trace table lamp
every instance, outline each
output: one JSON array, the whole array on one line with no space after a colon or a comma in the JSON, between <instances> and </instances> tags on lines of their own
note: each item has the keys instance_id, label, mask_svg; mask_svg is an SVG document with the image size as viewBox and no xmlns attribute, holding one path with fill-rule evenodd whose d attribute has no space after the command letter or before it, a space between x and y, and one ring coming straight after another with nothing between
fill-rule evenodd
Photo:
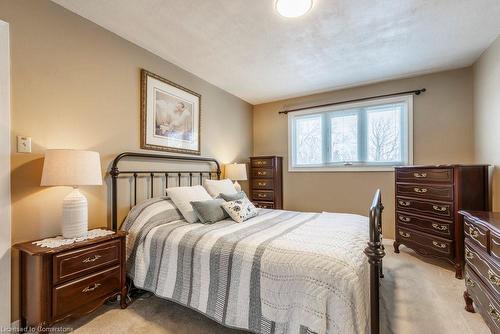
<instances>
[{"instance_id":1,"label":"table lamp","mask_svg":"<svg viewBox=\"0 0 500 334\"><path fill-rule=\"evenodd\" d=\"M63 199L63 214L62 233L64 238L73 238L86 236L88 229L88 203L86 197L79 191L78 186L91 185L102 185L102 178L99 152L78 150L62 149L52 149L46 151L45 156L41 181L41 186L70 186L74 189Z\"/></svg>"},{"instance_id":2,"label":"table lamp","mask_svg":"<svg viewBox=\"0 0 500 334\"><path fill-rule=\"evenodd\" d=\"M238 192L241 191L241 187L237 181L247 180L247 173L246 164L242 164L234 163L233 164L229 164L225 166L225 176L229 179L235 181L234 184L235 187Z\"/></svg>"}]
</instances>

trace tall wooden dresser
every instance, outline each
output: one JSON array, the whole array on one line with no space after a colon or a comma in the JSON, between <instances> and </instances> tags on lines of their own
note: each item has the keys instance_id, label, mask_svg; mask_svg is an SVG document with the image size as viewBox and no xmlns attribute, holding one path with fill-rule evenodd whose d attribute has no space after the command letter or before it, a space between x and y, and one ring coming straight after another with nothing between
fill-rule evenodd
<instances>
[{"instance_id":1,"label":"tall wooden dresser","mask_svg":"<svg viewBox=\"0 0 500 334\"><path fill-rule=\"evenodd\" d=\"M460 211L464 218L465 252L466 265L465 266L465 282L466 290L464 293L464 297L466 304L466 310L470 312L478 311L482 316L492 333L500 334L500 213L471 211Z\"/></svg>"},{"instance_id":2,"label":"tall wooden dresser","mask_svg":"<svg viewBox=\"0 0 500 334\"><path fill-rule=\"evenodd\" d=\"M250 197L252 201L257 207L266 208L281 209L283 208L282 169L282 157L278 156L259 156L259 157L250 157Z\"/></svg>"},{"instance_id":3,"label":"tall wooden dresser","mask_svg":"<svg viewBox=\"0 0 500 334\"><path fill-rule=\"evenodd\" d=\"M476 210L487 211L489 207L489 181L487 165L439 165L437 166L414 166L396 167L395 184L395 209L396 235L394 245L395 252L399 254L399 246L402 244L425 256L443 259L452 263L455 267L456 278L462 278L464 261L463 219L458 210Z\"/></svg>"}]
</instances>

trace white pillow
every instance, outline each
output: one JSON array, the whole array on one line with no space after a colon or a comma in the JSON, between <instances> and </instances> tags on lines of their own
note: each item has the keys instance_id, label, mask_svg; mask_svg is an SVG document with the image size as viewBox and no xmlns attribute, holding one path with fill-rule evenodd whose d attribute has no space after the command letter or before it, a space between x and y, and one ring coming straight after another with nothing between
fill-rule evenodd
<instances>
[{"instance_id":1,"label":"white pillow","mask_svg":"<svg viewBox=\"0 0 500 334\"><path fill-rule=\"evenodd\" d=\"M234 185L231 180L227 179L221 180L214 180L206 179L202 182L204 187L211 196L215 198L217 196L221 193L228 194L235 194L238 192L234 186Z\"/></svg>"},{"instance_id":2,"label":"white pillow","mask_svg":"<svg viewBox=\"0 0 500 334\"><path fill-rule=\"evenodd\" d=\"M239 223L241 223L249 219L258 215L258 209L248 200L249 199L245 197L238 200L226 202L222 204L222 208L226 211L233 220Z\"/></svg>"},{"instance_id":3,"label":"white pillow","mask_svg":"<svg viewBox=\"0 0 500 334\"><path fill-rule=\"evenodd\" d=\"M212 198L203 187L198 185L199 186L185 187L176 187L167 189L167 194L181 213L186 221L190 223L197 222L198 218L190 202L193 201L200 201L211 200Z\"/></svg>"}]
</instances>

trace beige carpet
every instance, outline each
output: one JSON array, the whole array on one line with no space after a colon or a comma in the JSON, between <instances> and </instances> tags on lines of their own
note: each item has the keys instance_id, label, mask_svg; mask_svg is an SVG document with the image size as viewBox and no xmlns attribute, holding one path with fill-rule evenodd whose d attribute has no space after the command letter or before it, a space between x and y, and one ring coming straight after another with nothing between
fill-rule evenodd
<instances>
[{"instance_id":1,"label":"beige carpet","mask_svg":"<svg viewBox=\"0 0 500 334\"><path fill-rule=\"evenodd\" d=\"M385 277L382 281L382 333L411 334L455 333L486 334L490 332L478 314L472 314L465 311L462 295L464 288L464 281L455 279L452 267L442 263L422 258L401 245L401 254L394 254L392 246L387 245L387 255L384 259L384 269ZM196 312L153 296L146 295L136 300L125 311L114 305L107 305L92 314L74 321L58 325L73 328L75 333L136 333L167 334L240 333L244 332L225 328Z\"/></svg>"}]
</instances>

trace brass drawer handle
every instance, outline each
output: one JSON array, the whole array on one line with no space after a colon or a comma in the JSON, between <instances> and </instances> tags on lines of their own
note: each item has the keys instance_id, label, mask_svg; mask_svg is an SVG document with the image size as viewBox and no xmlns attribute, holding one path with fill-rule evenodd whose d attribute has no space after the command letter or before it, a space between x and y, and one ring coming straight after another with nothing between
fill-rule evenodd
<instances>
[{"instance_id":1,"label":"brass drawer handle","mask_svg":"<svg viewBox=\"0 0 500 334\"><path fill-rule=\"evenodd\" d=\"M477 233L479 232L472 227L469 227L469 235L473 238L477 238L479 234Z\"/></svg>"},{"instance_id":2,"label":"brass drawer handle","mask_svg":"<svg viewBox=\"0 0 500 334\"><path fill-rule=\"evenodd\" d=\"M491 283L497 286L500 286L500 277L497 276L492 270L488 270L488 277Z\"/></svg>"},{"instance_id":3,"label":"brass drawer handle","mask_svg":"<svg viewBox=\"0 0 500 334\"><path fill-rule=\"evenodd\" d=\"M261 198L265 198L268 197L264 194L260 194L259 192L258 197Z\"/></svg>"},{"instance_id":4,"label":"brass drawer handle","mask_svg":"<svg viewBox=\"0 0 500 334\"><path fill-rule=\"evenodd\" d=\"M99 283L94 283L93 286L88 286L81 291L84 293L86 293L91 292L95 290L101 286L101 284Z\"/></svg>"},{"instance_id":5,"label":"brass drawer handle","mask_svg":"<svg viewBox=\"0 0 500 334\"><path fill-rule=\"evenodd\" d=\"M414 175L414 177L419 178L425 178L427 177L427 173L420 173L416 172L412 175Z\"/></svg>"},{"instance_id":6,"label":"brass drawer handle","mask_svg":"<svg viewBox=\"0 0 500 334\"><path fill-rule=\"evenodd\" d=\"M93 256L87 258L82 261L84 263L89 263L94 262L103 256L97 254Z\"/></svg>"},{"instance_id":7,"label":"brass drawer handle","mask_svg":"<svg viewBox=\"0 0 500 334\"><path fill-rule=\"evenodd\" d=\"M411 235L408 233L401 231L399 231L399 235L400 235L405 238L409 238Z\"/></svg>"},{"instance_id":8,"label":"brass drawer handle","mask_svg":"<svg viewBox=\"0 0 500 334\"><path fill-rule=\"evenodd\" d=\"M434 229L441 231L446 231L448 230L448 226L443 224L441 224L433 223L432 226Z\"/></svg>"},{"instance_id":9,"label":"brass drawer handle","mask_svg":"<svg viewBox=\"0 0 500 334\"><path fill-rule=\"evenodd\" d=\"M436 211L441 212L445 212L448 208L447 206L443 206L433 205L433 209Z\"/></svg>"},{"instance_id":10,"label":"brass drawer handle","mask_svg":"<svg viewBox=\"0 0 500 334\"><path fill-rule=\"evenodd\" d=\"M433 241L432 244L436 247L441 249L445 249L447 246L447 244L435 241Z\"/></svg>"},{"instance_id":11,"label":"brass drawer handle","mask_svg":"<svg viewBox=\"0 0 500 334\"><path fill-rule=\"evenodd\" d=\"M258 161L260 160L256 161L256 164L261 165L265 165L268 163L265 161Z\"/></svg>"},{"instance_id":12,"label":"brass drawer handle","mask_svg":"<svg viewBox=\"0 0 500 334\"><path fill-rule=\"evenodd\" d=\"M474 256L472 252L467 248L465 250L465 255L466 259L472 260L473 258L474 260Z\"/></svg>"},{"instance_id":13,"label":"brass drawer handle","mask_svg":"<svg viewBox=\"0 0 500 334\"><path fill-rule=\"evenodd\" d=\"M465 282L466 286L473 287L477 286L476 285L476 283L467 275L465 279Z\"/></svg>"},{"instance_id":14,"label":"brass drawer handle","mask_svg":"<svg viewBox=\"0 0 500 334\"><path fill-rule=\"evenodd\" d=\"M489 306L488 313L490 316L495 322L499 322L500 320L500 314L492 304L490 302Z\"/></svg>"},{"instance_id":15,"label":"brass drawer handle","mask_svg":"<svg viewBox=\"0 0 500 334\"><path fill-rule=\"evenodd\" d=\"M419 193L425 193L429 190L426 188L421 188L415 187L414 190L414 192Z\"/></svg>"},{"instance_id":16,"label":"brass drawer handle","mask_svg":"<svg viewBox=\"0 0 500 334\"><path fill-rule=\"evenodd\" d=\"M265 186L268 184L265 182L258 182L258 185L261 186Z\"/></svg>"},{"instance_id":17,"label":"brass drawer handle","mask_svg":"<svg viewBox=\"0 0 500 334\"><path fill-rule=\"evenodd\" d=\"M259 171L258 170L257 175L262 176L268 175L267 174L267 172L263 172Z\"/></svg>"},{"instance_id":18,"label":"brass drawer handle","mask_svg":"<svg viewBox=\"0 0 500 334\"><path fill-rule=\"evenodd\" d=\"M409 201L405 201L399 200L398 203L402 206L406 206L406 207L410 205L412 203Z\"/></svg>"},{"instance_id":19,"label":"brass drawer handle","mask_svg":"<svg viewBox=\"0 0 500 334\"><path fill-rule=\"evenodd\" d=\"M411 218L402 216L403 215L399 215L399 217L398 217L400 221L405 222L410 222L411 220Z\"/></svg>"}]
</instances>

